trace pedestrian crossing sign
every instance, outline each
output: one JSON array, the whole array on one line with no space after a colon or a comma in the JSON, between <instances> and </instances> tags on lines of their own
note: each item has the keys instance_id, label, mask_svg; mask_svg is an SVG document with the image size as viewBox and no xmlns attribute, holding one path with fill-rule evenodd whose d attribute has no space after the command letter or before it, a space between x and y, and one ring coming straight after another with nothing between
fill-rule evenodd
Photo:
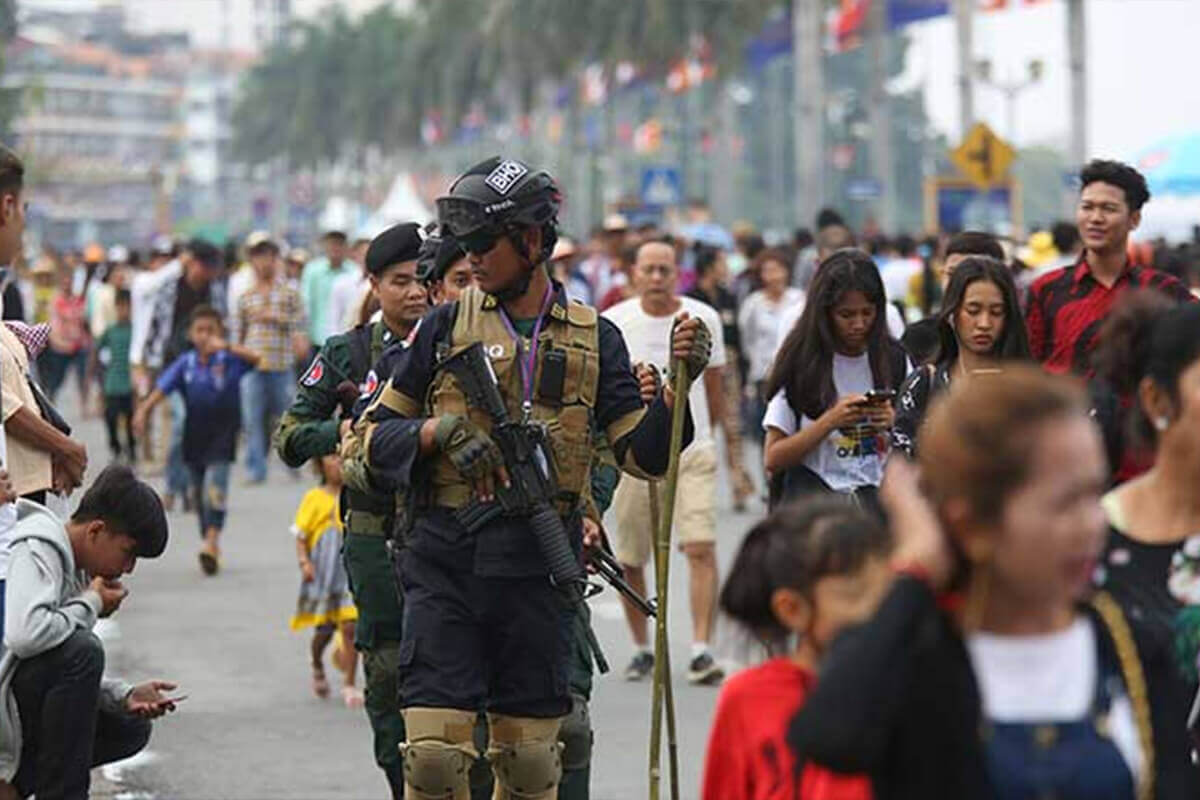
<instances>
[{"instance_id":1,"label":"pedestrian crossing sign","mask_svg":"<svg viewBox=\"0 0 1200 800\"><path fill-rule=\"evenodd\" d=\"M988 188L1004 180L1007 176L1011 166L1016 157L1016 152L1009 144L1000 138L985 123L977 123L970 130L959 147L950 152L950 159L970 182L981 188Z\"/></svg>"}]
</instances>

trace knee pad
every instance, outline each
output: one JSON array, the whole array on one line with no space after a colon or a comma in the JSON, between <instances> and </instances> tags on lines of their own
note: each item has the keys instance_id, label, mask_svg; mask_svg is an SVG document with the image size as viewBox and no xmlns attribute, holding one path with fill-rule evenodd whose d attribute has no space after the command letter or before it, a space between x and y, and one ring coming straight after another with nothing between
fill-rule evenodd
<instances>
[{"instance_id":1,"label":"knee pad","mask_svg":"<svg viewBox=\"0 0 1200 800\"><path fill-rule=\"evenodd\" d=\"M543 719L490 714L491 742L487 755L496 778L497 787L496 800L555 800L562 773L562 757L563 745L559 741L559 733L563 718Z\"/></svg>"},{"instance_id":2,"label":"knee pad","mask_svg":"<svg viewBox=\"0 0 1200 800\"><path fill-rule=\"evenodd\" d=\"M470 794L468 770L478 755L473 743L474 712L443 708L409 708L402 712L406 727L407 741L399 747L404 760L404 772L406 795L414 800L469 800Z\"/></svg>"},{"instance_id":3,"label":"knee pad","mask_svg":"<svg viewBox=\"0 0 1200 800\"><path fill-rule=\"evenodd\" d=\"M558 739L563 744L562 765L564 771L573 771L583 769L590 765L594 737L590 722L590 717L587 702L583 697L572 694L572 708L567 717L563 719Z\"/></svg>"}]
</instances>

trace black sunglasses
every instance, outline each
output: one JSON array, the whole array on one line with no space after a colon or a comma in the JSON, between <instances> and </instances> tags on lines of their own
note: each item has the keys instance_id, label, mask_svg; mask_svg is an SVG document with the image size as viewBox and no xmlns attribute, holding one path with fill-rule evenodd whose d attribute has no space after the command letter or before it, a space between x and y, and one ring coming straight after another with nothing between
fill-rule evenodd
<instances>
[{"instance_id":1,"label":"black sunglasses","mask_svg":"<svg viewBox=\"0 0 1200 800\"><path fill-rule=\"evenodd\" d=\"M472 255L483 255L491 251L501 237L505 235L504 229L489 226L475 230L470 233L456 237L465 252Z\"/></svg>"}]
</instances>

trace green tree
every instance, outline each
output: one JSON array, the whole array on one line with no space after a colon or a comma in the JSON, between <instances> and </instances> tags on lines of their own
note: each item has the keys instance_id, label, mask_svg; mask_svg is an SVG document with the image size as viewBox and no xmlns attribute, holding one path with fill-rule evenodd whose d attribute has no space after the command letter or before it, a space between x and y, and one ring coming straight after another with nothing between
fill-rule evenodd
<instances>
[{"instance_id":1,"label":"green tree","mask_svg":"<svg viewBox=\"0 0 1200 800\"><path fill-rule=\"evenodd\" d=\"M400 16L386 5L352 23L340 10L318 22L298 26L284 42L271 49L245 79L234 114L236 153L254 164L285 153L295 166L313 166L334 161L372 146L388 149L417 143L422 116L436 108L451 125L478 102L496 117L530 112L535 105L539 88L550 83L573 80L584 66L598 62L611 67L626 59L659 73L693 48L692 32L700 35L718 60L734 64L746 39L777 0L594 0L588 3L565 3L560 0L422 0L410 16Z\"/></svg>"}]
</instances>

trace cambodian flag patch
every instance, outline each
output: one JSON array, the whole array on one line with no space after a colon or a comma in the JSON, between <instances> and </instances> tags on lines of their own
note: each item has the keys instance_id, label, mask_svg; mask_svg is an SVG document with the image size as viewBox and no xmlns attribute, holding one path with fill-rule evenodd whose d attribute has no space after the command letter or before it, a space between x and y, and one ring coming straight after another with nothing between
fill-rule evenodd
<instances>
[{"instance_id":1,"label":"cambodian flag patch","mask_svg":"<svg viewBox=\"0 0 1200 800\"><path fill-rule=\"evenodd\" d=\"M322 380L324 373L324 366L320 355L317 355L308 369L302 377L300 382L303 386L310 387L316 386Z\"/></svg>"},{"instance_id":2,"label":"cambodian flag patch","mask_svg":"<svg viewBox=\"0 0 1200 800\"><path fill-rule=\"evenodd\" d=\"M367 397L372 396L378 388L379 384L379 380L376 371L369 371L361 388L362 396Z\"/></svg>"}]
</instances>

